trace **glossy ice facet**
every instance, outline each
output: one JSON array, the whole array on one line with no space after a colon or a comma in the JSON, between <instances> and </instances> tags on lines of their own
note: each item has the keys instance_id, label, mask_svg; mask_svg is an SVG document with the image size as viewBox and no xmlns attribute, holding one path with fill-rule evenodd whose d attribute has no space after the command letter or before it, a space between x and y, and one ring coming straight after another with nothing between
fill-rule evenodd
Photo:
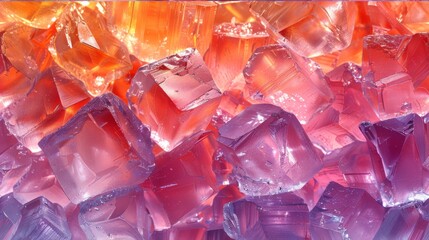
<instances>
[{"instance_id":1,"label":"glossy ice facet","mask_svg":"<svg viewBox=\"0 0 429 240\"><path fill-rule=\"evenodd\" d=\"M207 64L219 89L223 92L229 89L235 77L241 73L243 69L253 52L259 47L266 45L272 41L262 25L256 22L248 23L241 23L227 22L216 26L214 30L211 44L208 51L204 56L205 61Z\"/></svg>"},{"instance_id":2,"label":"glossy ice facet","mask_svg":"<svg viewBox=\"0 0 429 240\"><path fill-rule=\"evenodd\" d=\"M52 203L48 200L42 197L39 197L24 205L21 210L22 217L15 235L13 236L12 240L26 239L31 240L51 240L62 239L66 240L71 239L71 233L67 222L65 213L62 207L57 204Z\"/></svg>"},{"instance_id":3,"label":"glossy ice facet","mask_svg":"<svg viewBox=\"0 0 429 240\"><path fill-rule=\"evenodd\" d=\"M258 197L249 197L245 199L229 203L225 206L224 211L225 220L224 225L224 229L229 236L234 239L252 239L269 240L292 239L309 239L309 233L308 229L309 221L309 214L307 206L302 199L291 193L282 193L282 194Z\"/></svg>"},{"instance_id":4,"label":"glossy ice facet","mask_svg":"<svg viewBox=\"0 0 429 240\"><path fill-rule=\"evenodd\" d=\"M221 99L219 91L215 85L210 73L197 50L193 49L187 49L176 54L144 66L140 68L132 81L131 86L127 94L130 107L139 118L140 120L151 128L151 137L158 145L166 151L170 151L186 138L197 132L205 129L209 123Z\"/></svg>"},{"instance_id":5,"label":"glossy ice facet","mask_svg":"<svg viewBox=\"0 0 429 240\"><path fill-rule=\"evenodd\" d=\"M15 232L18 226L19 222L21 218L21 212L20 212L22 205L14 198L12 193L5 195L0 198L0 239L11 239Z\"/></svg>"},{"instance_id":6,"label":"glossy ice facet","mask_svg":"<svg viewBox=\"0 0 429 240\"><path fill-rule=\"evenodd\" d=\"M383 219L385 210L382 205L375 201L368 193L363 190L355 188L346 188L332 181L326 189L315 207L310 213L310 230L311 234L314 239L372 239L375 235Z\"/></svg>"},{"instance_id":7,"label":"glossy ice facet","mask_svg":"<svg viewBox=\"0 0 429 240\"><path fill-rule=\"evenodd\" d=\"M56 34L51 42L49 50L56 63L77 78L83 81L89 93L95 96L102 94L106 91L110 83L124 75L127 71L131 69L131 64L128 52L125 46L117 39L113 35L107 28L107 24L101 13L95 10L76 4L70 4L61 16L57 24L58 28Z\"/></svg>"},{"instance_id":8,"label":"glossy ice facet","mask_svg":"<svg viewBox=\"0 0 429 240\"><path fill-rule=\"evenodd\" d=\"M143 182L151 172L154 166L154 157L151 151L152 146L149 137L149 131L135 116L120 99L111 94L105 94L94 99L77 112L73 118L57 131L43 139L39 144L49 161L54 173L65 192L73 203L77 203L104 192L121 187L131 186Z\"/></svg>"},{"instance_id":9,"label":"glossy ice facet","mask_svg":"<svg viewBox=\"0 0 429 240\"><path fill-rule=\"evenodd\" d=\"M234 118L219 128L220 136L218 140L220 142L227 160L234 166L233 175L240 185L240 190L248 195L262 195L279 193L300 188L318 172L322 166L321 160L301 125L293 114L284 111L280 108L269 104L256 104L249 107Z\"/></svg>"},{"instance_id":10,"label":"glossy ice facet","mask_svg":"<svg viewBox=\"0 0 429 240\"><path fill-rule=\"evenodd\" d=\"M204 207L209 205L218 190L216 183L216 177L211 167L212 166L215 143L213 136L209 133L204 133L202 136L196 135L188 139L174 149L170 152L166 152L157 156L156 161L155 169L143 186L148 189L145 193L146 205L153 219L156 230L162 230L170 227L180 221L201 211Z\"/></svg>"},{"instance_id":11,"label":"glossy ice facet","mask_svg":"<svg viewBox=\"0 0 429 240\"><path fill-rule=\"evenodd\" d=\"M149 239L153 229L153 224L149 214L145 206L144 193L139 187L125 189L119 189L97 196L79 204L80 211L79 218L80 225L85 232L88 239L107 239L111 238L116 239Z\"/></svg>"},{"instance_id":12,"label":"glossy ice facet","mask_svg":"<svg viewBox=\"0 0 429 240\"><path fill-rule=\"evenodd\" d=\"M317 56L346 48L351 42L357 10L355 3L351 2L261 2L255 1L251 6L251 11L254 16L267 27L269 31L276 39L279 42L294 49L303 56Z\"/></svg>"},{"instance_id":13,"label":"glossy ice facet","mask_svg":"<svg viewBox=\"0 0 429 240\"><path fill-rule=\"evenodd\" d=\"M423 165L427 160L429 153L426 146L428 142L426 128L423 118L416 114L411 114L404 116L386 120L375 123L362 123L360 128L366 138L372 162L373 169L381 196L384 205L389 206L401 204L417 198L422 194L427 193L426 187L427 183L426 179L428 175L427 169Z\"/></svg>"},{"instance_id":14,"label":"glossy ice facet","mask_svg":"<svg viewBox=\"0 0 429 240\"><path fill-rule=\"evenodd\" d=\"M264 101L281 107L286 111L293 113L302 123L306 123L314 116L329 106L333 99L333 95L327 84L325 77L321 71L315 63L308 59L297 55L289 49L278 45L269 45L256 49L243 71L246 82L246 89L254 101Z\"/></svg>"}]
</instances>

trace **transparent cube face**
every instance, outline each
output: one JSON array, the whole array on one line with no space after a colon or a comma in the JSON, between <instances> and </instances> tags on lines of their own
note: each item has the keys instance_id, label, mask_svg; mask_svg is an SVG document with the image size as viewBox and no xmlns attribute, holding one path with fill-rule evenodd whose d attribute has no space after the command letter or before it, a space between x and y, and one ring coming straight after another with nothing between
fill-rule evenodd
<instances>
[{"instance_id":1,"label":"transparent cube face","mask_svg":"<svg viewBox=\"0 0 429 240\"><path fill-rule=\"evenodd\" d=\"M135 185L144 181L153 168L153 157L150 147L149 131L142 124L122 102L111 94L107 94L95 99L82 109L69 123L54 134L49 136L43 140L40 145L47 155L53 170L68 197L75 203L115 188Z\"/></svg>"}]
</instances>

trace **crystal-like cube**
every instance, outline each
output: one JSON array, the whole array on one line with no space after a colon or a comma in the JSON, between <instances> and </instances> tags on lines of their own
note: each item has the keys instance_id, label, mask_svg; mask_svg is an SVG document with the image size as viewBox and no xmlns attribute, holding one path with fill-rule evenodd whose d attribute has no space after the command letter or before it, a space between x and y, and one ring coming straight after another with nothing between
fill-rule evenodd
<instances>
[{"instance_id":1,"label":"crystal-like cube","mask_svg":"<svg viewBox=\"0 0 429 240\"><path fill-rule=\"evenodd\" d=\"M58 204L64 207L71 202L70 201L65 194L53 172L46 157L42 155L40 156L35 155L30 158L32 160L31 165L28 170L16 184L14 185L13 190L14 196L17 200L23 204L27 203L36 198L42 196L51 202Z\"/></svg>"},{"instance_id":2,"label":"crystal-like cube","mask_svg":"<svg viewBox=\"0 0 429 240\"><path fill-rule=\"evenodd\" d=\"M249 107L234 118L219 128L220 136L218 140L221 144L225 156L234 166L233 174L240 186L240 190L248 195L264 195L284 192L299 189L321 169L322 163L311 142L296 117L292 114L284 111L280 108L269 104L256 104Z\"/></svg>"},{"instance_id":3,"label":"crystal-like cube","mask_svg":"<svg viewBox=\"0 0 429 240\"><path fill-rule=\"evenodd\" d=\"M256 101L261 100L281 107L286 111L293 113L303 123L307 123L310 119L328 106L333 99L333 95L322 72L317 65L309 59L299 56L287 48L277 45L268 45L255 50L249 61L243 71L246 82L246 88L249 93L251 98Z\"/></svg>"},{"instance_id":4,"label":"crystal-like cube","mask_svg":"<svg viewBox=\"0 0 429 240\"><path fill-rule=\"evenodd\" d=\"M294 49L304 56L317 56L344 49L350 44L355 24L357 9L354 2L289 2L255 1L251 6L251 12L257 18L266 26L270 33L277 38L277 41Z\"/></svg>"},{"instance_id":5,"label":"crystal-like cube","mask_svg":"<svg viewBox=\"0 0 429 240\"><path fill-rule=\"evenodd\" d=\"M12 240L28 239L31 240L47 240L62 239L67 240L71 239L71 233L66 219L66 215L63 208L57 204L52 203L43 197L39 197L24 205L21 210L22 217L15 235L13 236Z\"/></svg>"},{"instance_id":6,"label":"crystal-like cube","mask_svg":"<svg viewBox=\"0 0 429 240\"><path fill-rule=\"evenodd\" d=\"M305 239L309 238L309 211L307 206L301 198L291 193L284 193L280 194L258 197L249 197L245 199L228 203L224 208L224 214L225 218L224 225L224 229L229 236L234 239Z\"/></svg>"},{"instance_id":7,"label":"crystal-like cube","mask_svg":"<svg viewBox=\"0 0 429 240\"><path fill-rule=\"evenodd\" d=\"M428 171L426 166L429 153L427 150L428 139L427 124L417 113L386 120L375 123L370 123L366 122L361 124L360 128L366 138L379 191L384 205L391 206L405 203L414 199L418 199L420 195L428 193L427 186Z\"/></svg>"},{"instance_id":8,"label":"crystal-like cube","mask_svg":"<svg viewBox=\"0 0 429 240\"><path fill-rule=\"evenodd\" d=\"M144 193L139 187L130 187L132 188L119 189L97 196L79 204L80 211L79 216L80 225L86 234L88 239L149 239L153 229L152 220L145 206Z\"/></svg>"},{"instance_id":9,"label":"crystal-like cube","mask_svg":"<svg viewBox=\"0 0 429 240\"><path fill-rule=\"evenodd\" d=\"M30 91L37 79L35 78L29 78L25 75L18 69L14 66L11 63L5 55L3 49L1 49L0 58L0 113L7 107L19 99L23 97ZM0 32L0 40L3 41L4 32Z\"/></svg>"},{"instance_id":10,"label":"crystal-like cube","mask_svg":"<svg viewBox=\"0 0 429 240\"><path fill-rule=\"evenodd\" d=\"M336 98L331 106L340 113L338 123L341 126L349 132L355 137L360 140L365 140L362 134L359 130L359 124L363 121L368 121L373 122L379 120L375 112L368 101L363 92L364 87L362 82L363 80L362 72L360 67L352 63L346 63L337 67L325 75L328 77L328 83Z\"/></svg>"},{"instance_id":11,"label":"crystal-like cube","mask_svg":"<svg viewBox=\"0 0 429 240\"><path fill-rule=\"evenodd\" d=\"M382 205L375 201L368 193L361 189L344 187L332 181L326 189L316 205L310 212L310 227L311 235L316 237L316 239L333 239L337 240L346 239L373 239L377 231L383 220L385 210Z\"/></svg>"},{"instance_id":12,"label":"crystal-like cube","mask_svg":"<svg viewBox=\"0 0 429 240\"><path fill-rule=\"evenodd\" d=\"M46 30L36 29L20 24L16 23L6 29L6 30L2 38L2 49L3 53L15 68L29 78L37 78L39 74L48 68L52 64L52 59L47 48L51 39L55 33L55 28L51 28Z\"/></svg>"},{"instance_id":13,"label":"crystal-like cube","mask_svg":"<svg viewBox=\"0 0 429 240\"><path fill-rule=\"evenodd\" d=\"M72 117L81 106L85 103L84 100L88 100L89 96L84 91L78 80L70 76L63 70L57 66L53 66L42 73L35 85L26 96L4 110L3 117L10 132L16 136L20 141L25 146L33 152L39 152L40 150L38 143L44 136L55 131ZM74 91L70 94L67 94L68 91Z\"/></svg>"},{"instance_id":14,"label":"crystal-like cube","mask_svg":"<svg viewBox=\"0 0 429 240\"><path fill-rule=\"evenodd\" d=\"M22 205L13 197L13 193L5 195L0 198L0 239L11 239L15 232L18 226L19 222L21 218L21 212L20 212Z\"/></svg>"},{"instance_id":15,"label":"crystal-like cube","mask_svg":"<svg viewBox=\"0 0 429 240\"><path fill-rule=\"evenodd\" d=\"M212 133L206 132L202 136L194 135L185 141L170 152L166 152L157 156L155 168L153 172L143 186L148 190L145 193L146 205L153 219L156 230L162 230L168 228L182 220L187 218L201 211L205 206L209 205L218 190L215 174L212 169L213 157L216 145L216 143Z\"/></svg>"},{"instance_id":16,"label":"crystal-like cube","mask_svg":"<svg viewBox=\"0 0 429 240\"><path fill-rule=\"evenodd\" d=\"M186 49L186 50L142 67L140 69L132 81L131 86L127 94L130 107L139 118L140 120L151 128L151 135L153 140L166 151L170 151L179 144L184 138L189 136L206 128L215 112L221 100L220 93L215 84L210 73L197 50L193 49Z\"/></svg>"},{"instance_id":17,"label":"crystal-like cube","mask_svg":"<svg viewBox=\"0 0 429 240\"><path fill-rule=\"evenodd\" d=\"M421 33L413 35L372 35L364 38L363 59L362 69L364 76L371 72L373 75L373 81L377 82L390 76L401 73L406 73L410 76L415 87L419 86L429 77L429 61L426 56L429 54L429 34L425 33Z\"/></svg>"},{"instance_id":18,"label":"crystal-like cube","mask_svg":"<svg viewBox=\"0 0 429 240\"><path fill-rule=\"evenodd\" d=\"M429 239L429 223L428 219L424 219L425 215L420 213L418 208L421 202L411 202L404 205L391 208L388 210L384 218L383 222L374 238L376 240L404 239Z\"/></svg>"},{"instance_id":19,"label":"crystal-like cube","mask_svg":"<svg viewBox=\"0 0 429 240\"><path fill-rule=\"evenodd\" d=\"M121 100L109 93L95 98L77 112L71 120L57 131L43 138L39 144L49 161L54 173L65 192L73 203L77 203L97 195L117 188L135 185L144 181L151 172L154 166L154 157L151 151L152 147L148 130L127 107Z\"/></svg>"},{"instance_id":20,"label":"crystal-like cube","mask_svg":"<svg viewBox=\"0 0 429 240\"><path fill-rule=\"evenodd\" d=\"M145 61L150 62L166 57L186 48L193 47L204 53L207 49L211 39L216 11L216 4L209 1L186 1L182 2L174 1L144 1L140 2L112 2L107 5L106 18L113 33L127 45L129 51L140 59Z\"/></svg>"},{"instance_id":21,"label":"crystal-like cube","mask_svg":"<svg viewBox=\"0 0 429 240\"><path fill-rule=\"evenodd\" d=\"M212 74L217 86L222 92L228 90L232 82L242 71L253 52L259 47L266 45L272 41L262 25L256 22L250 23L223 23L215 27L213 34L212 41L208 51L204 56L204 58Z\"/></svg>"},{"instance_id":22,"label":"crystal-like cube","mask_svg":"<svg viewBox=\"0 0 429 240\"><path fill-rule=\"evenodd\" d=\"M117 39L113 35L107 28L107 24L101 13L88 7L84 7L74 2L68 6L57 22L58 31L51 42L49 50L56 63L69 72L77 78L84 82L88 92L95 96L102 94L108 89L110 83L124 75L132 67L126 47Z\"/></svg>"},{"instance_id":23,"label":"crystal-like cube","mask_svg":"<svg viewBox=\"0 0 429 240\"><path fill-rule=\"evenodd\" d=\"M17 21L32 27L45 29L50 27L57 19L61 14L67 3L63 2L35 2L2 2L0 5L0 12L6 16L11 21Z\"/></svg>"}]
</instances>

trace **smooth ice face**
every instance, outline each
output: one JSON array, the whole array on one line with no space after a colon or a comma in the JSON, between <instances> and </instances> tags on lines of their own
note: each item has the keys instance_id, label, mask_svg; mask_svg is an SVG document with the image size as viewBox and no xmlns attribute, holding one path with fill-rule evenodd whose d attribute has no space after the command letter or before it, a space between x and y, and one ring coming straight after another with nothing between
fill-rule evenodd
<instances>
[{"instance_id":1,"label":"smooth ice face","mask_svg":"<svg viewBox=\"0 0 429 240\"><path fill-rule=\"evenodd\" d=\"M72 117L82 105L86 103L89 99L88 95L80 84L80 81L70 76L62 69L55 65L40 74L36 83L32 89L27 95L4 110L3 117L10 132L16 136L20 141L25 146L33 152L40 152L38 142L45 136L55 131Z\"/></svg>"},{"instance_id":2,"label":"smooth ice face","mask_svg":"<svg viewBox=\"0 0 429 240\"><path fill-rule=\"evenodd\" d=\"M378 35L368 36L364 38L363 60L362 69L365 76L365 92L366 96L382 119L414 112L419 113L426 113L428 107L427 103L429 84L429 62L426 56L429 54L429 35L424 33L410 35Z\"/></svg>"},{"instance_id":3,"label":"smooth ice face","mask_svg":"<svg viewBox=\"0 0 429 240\"><path fill-rule=\"evenodd\" d=\"M13 192L15 197L20 203L24 204L40 196L44 197L51 202L61 205L63 207L64 207L71 202L65 194L53 172L51 167L48 161L45 156L41 155L40 156L34 155L36 156L31 156L31 166L29 166L28 170L19 180L13 187Z\"/></svg>"},{"instance_id":4,"label":"smooth ice face","mask_svg":"<svg viewBox=\"0 0 429 240\"><path fill-rule=\"evenodd\" d=\"M343 148L335 157L339 164L339 168L344 176L348 186L362 189L366 191L376 200L380 200L380 194L377 187L377 183L368 147L366 142L355 141L351 144Z\"/></svg>"},{"instance_id":5,"label":"smooth ice face","mask_svg":"<svg viewBox=\"0 0 429 240\"><path fill-rule=\"evenodd\" d=\"M49 28L57 19L61 14L63 10L67 3L41 2L5 2L0 5L0 11L10 20L17 21L32 27L35 28L43 28L41 29Z\"/></svg>"},{"instance_id":6,"label":"smooth ice face","mask_svg":"<svg viewBox=\"0 0 429 240\"><path fill-rule=\"evenodd\" d=\"M278 106L289 112L294 113L301 123L306 123L313 117L330 105L333 99L333 95L327 84L325 77L317 65L309 59L299 56L291 50L280 45L268 45L255 50L244 69L243 72L246 82L245 90L249 92L250 97L256 102L261 101L270 103Z\"/></svg>"},{"instance_id":7,"label":"smooth ice face","mask_svg":"<svg viewBox=\"0 0 429 240\"><path fill-rule=\"evenodd\" d=\"M284 111L278 107L267 104L257 104L249 107L234 118L219 128L220 137L218 138L225 156L230 163L234 166L233 174L234 178L238 181L241 191L249 195L263 195L279 193L301 188L310 179L321 169L322 165L321 160L301 125L293 114Z\"/></svg>"},{"instance_id":8,"label":"smooth ice face","mask_svg":"<svg viewBox=\"0 0 429 240\"><path fill-rule=\"evenodd\" d=\"M138 186L132 188L118 189L92 198L80 204L79 222L88 239L107 239L111 238L116 239L149 239L153 229L153 224L149 214L145 206L144 193Z\"/></svg>"},{"instance_id":9,"label":"smooth ice face","mask_svg":"<svg viewBox=\"0 0 429 240\"><path fill-rule=\"evenodd\" d=\"M316 205L310 213L310 230L311 234L314 239L373 239L383 219L385 210L382 205L375 201L368 193L361 189L344 187L332 181L326 189Z\"/></svg>"},{"instance_id":10,"label":"smooth ice face","mask_svg":"<svg viewBox=\"0 0 429 240\"><path fill-rule=\"evenodd\" d=\"M244 194L240 192L237 185L227 185L220 190L213 199L211 203L203 207L202 210L194 214L190 215L178 222L175 226L181 228L199 228L203 227L209 230L223 229L223 225L224 219L223 211L224 207L227 203L241 199L244 197Z\"/></svg>"},{"instance_id":11,"label":"smooth ice face","mask_svg":"<svg viewBox=\"0 0 429 240\"><path fill-rule=\"evenodd\" d=\"M307 206L301 198L291 193L282 193L282 194L258 197L249 197L245 199L228 203L224 208L224 229L229 236L234 239L258 239L262 240L299 239L305 239L309 238L309 233L308 229L309 221L309 211Z\"/></svg>"},{"instance_id":12,"label":"smooth ice face","mask_svg":"<svg viewBox=\"0 0 429 240\"><path fill-rule=\"evenodd\" d=\"M419 195L428 193L427 188L428 184L426 179L428 175L427 166L428 152L428 138L427 125L419 115L414 114L404 116L382 121L373 124L369 123L362 123L360 128L366 138L372 161L372 164L381 197L385 206L392 206L408 202L414 199L419 199Z\"/></svg>"},{"instance_id":13,"label":"smooth ice face","mask_svg":"<svg viewBox=\"0 0 429 240\"><path fill-rule=\"evenodd\" d=\"M373 240L405 239L428 239L429 235L429 222L422 213L420 215L419 208L420 202L411 202L411 203L401 206L390 208L387 212L384 218L383 222Z\"/></svg>"},{"instance_id":14,"label":"smooth ice face","mask_svg":"<svg viewBox=\"0 0 429 240\"><path fill-rule=\"evenodd\" d=\"M89 198L113 189L135 185L144 181L151 172L154 166L154 157L151 151L151 142L149 136L149 131L135 116L120 99L111 94L105 94L99 97L95 98L82 108L77 113L69 122L54 133L42 139L39 144L49 161L55 175L66 194L73 203L78 203Z\"/></svg>"},{"instance_id":15,"label":"smooth ice face","mask_svg":"<svg viewBox=\"0 0 429 240\"><path fill-rule=\"evenodd\" d=\"M105 16L111 30L116 36L120 40L125 43L132 54L145 61L152 62L173 54L186 48L193 47L202 53L206 51L211 40L217 5L213 2L207 1L185 1L181 2L163 1L143 1L139 2L108 2Z\"/></svg>"},{"instance_id":16,"label":"smooth ice face","mask_svg":"<svg viewBox=\"0 0 429 240\"><path fill-rule=\"evenodd\" d=\"M153 219L156 230L162 230L168 228L182 220L194 215L210 204L212 199L218 191L215 174L212 169L213 159L216 143L211 133L205 133L201 136L195 135L185 141L170 152L166 152L157 156L156 161L155 169L148 179L142 186L146 189L145 196L147 207Z\"/></svg>"},{"instance_id":17,"label":"smooth ice face","mask_svg":"<svg viewBox=\"0 0 429 240\"><path fill-rule=\"evenodd\" d=\"M14 234L18 226L19 221L21 218L21 212L20 212L22 205L14 198L12 193L5 195L0 198L0 239L10 239Z\"/></svg>"},{"instance_id":18,"label":"smooth ice face","mask_svg":"<svg viewBox=\"0 0 429 240\"><path fill-rule=\"evenodd\" d=\"M17 100L25 96L32 88L37 79L28 77L24 74L17 68L13 66L6 56L3 48L0 51L0 113L7 107ZM0 40L3 41L4 32L0 32Z\"/></svg>"},{"instance_id":19,"label":"smooth ice face","mask_svg":"<svg viewBox=\"0 0 429 240\"><path fill-rule=\"evenodd\" d=\"M27 239L36 240L46 240L65 239L63 240L71 239L71 233L67 222L65 213L62 207L57 204L52 203L43 197L39 197L24 205L21 210L22 217L15 235L13 236L12 240Z\"/></svg>"},{"instance_id":20,"label":"smooth ice face","mask_svg":"<svg viewBox=\"0 0 429 240\"><path fill-rule=\"evenodd\" d=\"M151 128L151 137L158 145L166 151L170 151L179 144L185 138L206 128L215 112L221 100L219 91L215 85L210 73L197 50L193 49L187 49L183 51L153 63L141 67L133 80L127 95L130 107L139 118L140 120Z\"/></svg>"},{"instance_id":21,"label":"smooth ice face","mask_svg":"<svg viewBox=\"0 0 429 240\"><path fill-rule=\"evenodd\" d=\"M274 36L278 42L292 48L300 54L307 57L314 56L318 56L344 49L350 45L355 24L357 9L355 3L349 2L263 2L255 1L251 6L250 11L260 22L266 26L270 34Z\"/></svg>"},{"instance_id":22,"label":"smooth ice face","mask_svg":"<svg viewBox=\"0 0 429 240\"><path fill-rule=\"evenodd\" d=\"M335 68L326 75L328 79L328 83L335 96L335 99L331 106L339 112L339 117L338 124L353 135L356 138L360 140L365 140L362 134L359 130L359 124L364 121L374 122L379 120L376 114L368 101L364 96L362 82L363 80L362 71L359 66L352 63L345 63Z\"/></svg>"},{"instance_id":23,"label":"smooth ice face","mask_svg":"<svg viewBox=\"0 0 429 240\"><path fill-rule=\"evenodd\" d=\"M57 22L58 31L51 42L49 50L55 62L71 74L82 81L91 95L96 96L105 92L108 88L110 83L124 75L132 67L126 47L117 39L113 35L107 28L107 24L101 13L97 10L74 3L75 4L69 4Z\"/></svg>"},{"instance_id":24,"label":"smooth ice face","mask_svg":"<svg viewBox=\"0 0 429 240\"><path fill-rule=\"evenodd\" d=\"M372 71L374 78L374 82L380 81L384 78L400 73L406 73L411 76L412 81L415 87L421 86L422 84L427 78L429 74L429 61L426 56L429 54L429 34L425 33L421 33L413 35L372 35L364 38L363 59L363 74L366 75Z\"/></svg>"},{"instance_id":25,"label":"smooth ice face","mask_svg":"<svg viewBox=\"0 0 429 240\"><path fill-rule=\"evenodd\" d=\"M52 59L47 48L48 44L55 33L55 28L45 29L47 30L38 29L26 26L22 24L16 23L9 27L8 27L3 35L2 42L2 50L4 54L13 66L30 79L37 78L39 74L48 68L52 63Z\"/></svg>"},{"instance_id":26,"label":"smooth ice face","mask_svg":"<svg viewBox=\"0 0 429 240\"><path fill-rule=\"evenodd\" d=\"M204 56L204 59L208 66L219 89L223 92L229 89L233 81L242 71L253 52L259 47L266 45L272 41L265 29L262 25L256 22L243 23L225 22L224 23L217 25L214 30L211 44L207 52Z\"/></svg>"},{"instance_id":27,"label":"smooth ice face","mask_svg":"<svg viewBox=\"0 0 429 240\"><path fill-rule=\"evenodd\" d=\"M6 126L5 122L1 118L0 123L0 189L0 196L5 195L14 191L14 187L17 182L26 174L30 167L33 160L39 157L35 155L21 144L18 141L9 131Z\"/></svg>"}]
</instances>

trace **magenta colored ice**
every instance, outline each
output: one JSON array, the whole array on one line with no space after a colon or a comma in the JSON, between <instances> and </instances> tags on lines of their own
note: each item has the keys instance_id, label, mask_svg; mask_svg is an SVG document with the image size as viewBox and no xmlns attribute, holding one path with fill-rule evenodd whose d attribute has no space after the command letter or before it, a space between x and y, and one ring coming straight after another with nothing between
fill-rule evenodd
<instances>
[{"instance_id":1,"label":"magenta colored ice","mask_svg":"<svg viewBox=\"0 0 429 240\"><path fill-rule=\"evenodd\" d=\"M18 141L7 129L4 121L0 118L0 173L1 171L0 180L0 196L2 196L13 191L14 186L28 170L30 167L32 160L38 157L33 154L26 148L21 144Z\"/></svg>"},{"instance_id":2,"label":"magenta colored ice","mask_svg":"<svg viewBox=\"0 0 429 240\"><path fill-rule=\"evenodd\" d=\"M366 75L371 72L373 73L375 82L381 81L382 79L398 73L408 73L411 77L415 87L422 85L429 75L429 60L427 56L429 53L429 33L419 33L412 35L372 35L364 38L363 55L363 74Z\"/></svg>"},{"instance_id":3,"label":"magenta colored ice","mask_svg":"<svg viewBox=\"0 0 429 240\"><path fill-rule=\"evenodd\" d=\"M57 239L67 240L71 239L71 233L67 222L65 213L62 207L57 204L52 203L43 197L39 197L24 205L21 210L22 217L15 235L13 236L12 240L59 240Z\"/></svg>"},{"instance_id":4,"label":"magenta colored ice","mask_svg":"<svg viewBox=\"0 0 429 240\"><path fill-rule=\"evenodd\" d=\"M429 62L427 55L429 52L429 35L426 33L420 33L413 35L375 35L364 37L363 60L362 70L365 77L365 94L379 115L383 119L413 112L420 113L427 113L429 109L427 101L429 97L429 66Z\"/></svg>"},{"instance_id":5,"label":"magenta colored ice","mask_svg":"<svg viewBox=\"0 0 429 240\"><path fill-rule=\"evenodd\" d=\"M424 216L421 215L418 208L421 203L412 202L402 206L394 207L388 210L384 218L383 222L373 240L380 240L403 239L429 239L429 223L428 219L424 219Z\"/></svg>"},{"instance_id":6,"label":"magenta colored ice","mask_svg":"<svg viewBox=\"0 0 429 240\"><path fill-rule=\"evenodd\" d=\"M307 206L301 198L291 193L283 193L281 194L258 197L249 197L245 199L229 203L224 208L224 217L225 215L224 229L229 236L234 239L276 240L287 239L309 239L309 233L308 229L309 221L309 211Z\"/></svg>"},{"instance_id":7,"label":"magenta colored ice","mask_svg":"<svg viewBox=\"0 0 429 240\"><path fill-rule=\"evenodd\" d=\"M153 229L153 224L149 214L145 206L144 193L138 186L134 188L119 189L97 196L79 204L80 209L79 218L80 225L88 239L149 239Z\"/></svg>"},{"instance_id":8,"label":"magenta colored ice","mask_svg":"<svg viewBox=\"0 0 429 240\"><path fill-rule=\"evenodd\" d=\"M246 82L245 91L247 91L253 101L269 103L276 105L291 113L295 114L301 123L306 123L313 117L330 105L333 99L333 95L327 84L325 76L317 64L306 58L299 56L291 50L279 45L268 45L256 49L243 71Z\"/></svg>"},{"instance_id":9,"label":"magenta colored ice","mask_svg":"<svg viewBox=\"0 0 429 240\"><path fill-rule=\"evenodd\" d=\"M381 199L380 198L380 193L378 192L377 183L373 169L371 158L368 148L367 143L365 142L356 141L342 149L335 156L335 157L339 163L339 167L349 187L360 188L367 191L371 196L377 200Z\"/></svg>"},{"instance_id":10,"label":"magenta colored ice","mask_svg":"<svg viewBox=\"0 0 429 240\"><path fill-rule=\"evenodd\" d=\"M367 139L367 142L378 187L384 206L392 206L418 199L428 193L428 170L425 164L429 156L428 145L428 136L427 127L421 117L416 114L412 114L379 122L372 124L367 122L361 124L360 128Z\"/></svg>"},{"instance_id":11,"label":"magenta colored ice","mask_svg":"<svg viewBox=\"0 0 429 240\"><path fill-rule=\"evenodd\" d=\"M73 203L77 203L102 193L123 187L131 186L141 183L149 176L154 166L154 157L151 150L152 146L149 131L136 117L119 98L109 93L95 98L81 109L71 120L57 131L43 139L39 144L48 159L54 173L64 191Z\"/></svg>"},{"instance_id":12,"label":"magenta colored ice","mask_svg":"<svg viewBox=\"0 0 429 240\"><path fill-rule=\"evenodd\" d=\"M362 82L363 78L361 68L353 63L344 63L328 73L327 74L329 85L335 95L335 99L332 105L332 107L340 113L339 116L338 124L346 130L350 132L354 137L360 140L365 140L362 134L359 130L359 124L363 121L368 121L372 122L378 120L378 117L365 97L363 93Z\"/></svg>"},{"instance_id":13,"label":"magenta colored ice","mask_svg":"<svg viewBox=\"0 0 429 240\"><path fill-rule=\"evenodd\" d=\"M296 117L292 114L284 111L280 108L269 104L256 104L249 107L227 123L219 128L220 136L218 140L222 146L226 159L234 165L233 175L239 184L240 190L248 195L263 195L279 193L294 190L300 188L320 170L322 166L321 160Z\"/></svg>"},{"instance_id":14,"label":"magenta colored ice","mask_svg":"<svg viewBox=\"0 0 429 240\"><path fill-rule=\"evenodd\" d=\"M23 204L27 203L36 198L42 196L48 200L53 203L56 203L64 207L71 202L70 201L65 194L52 170L46 157L42 155L38 156L35 155L31 157L32 162L30 167L26 173L22 177L14 186L13 189L14 195L17 200Z\"/></svg>"},{"instance_id":15,"label":"magenta colored ice","mask_svg":"<svg viewBox=\"0 0 429 240\"><path fill-rule=\"evenodd\" d=\"M21 212L20 212L22 205L14 198L12 193L5 195L0 198L0 239L11 239L15 232L19 222L21 218Z\"/></svg>"},{"instance_id":16,"label":"magenta colored ice","mask_svg":"<svg viewBox=\"0 0 429 240\"><path fill-rule=\"evenodd\" d=\"M382 222L385 210L382 205L376 202L368 193L361 189L344 187L332 181L326 189L317 204L310 213L310 228L312 239L316 240L321 239L339 240L346 239L367 239L369 240L373 238Z\"/></svg>"},{"instance_id":17,"label":"magenta colored ice","mask_svg":"<svg viewBox=\"0 0 429 240\"><path fill-rule=\"evenodd\" d=\"M221 190L217 193L212 202L209 206L205 206L202 211L196 213L179 222L176 226L184 228L198 228L203 227L208 230L212 230L223 229L224 216L223 215L223 209L225 205L230 202L238 200L245 196L237 189L239 188L235 185L231 184L226 186Z\"/></svg>"},{"instance_id":18,"label":"magenta colored ice","mask_svg":"<svg viewBox=\"0 0 429 240\"><path fill-rule=\"evenodd\" d=\"M197 134L187 139L170 152L165 152L157 156L156 161L155 169L148 179L142 186L148 189L145 193L146 205L152 217L156 231L167 229L176 224L183 224L184 219L189 219L210 204L212 199L218 191L218 187L216 183L216 177L212 169L213 157L215 149L216 143L212 133L203 133L203 135Z\"/></svg>"}]
</instances>

